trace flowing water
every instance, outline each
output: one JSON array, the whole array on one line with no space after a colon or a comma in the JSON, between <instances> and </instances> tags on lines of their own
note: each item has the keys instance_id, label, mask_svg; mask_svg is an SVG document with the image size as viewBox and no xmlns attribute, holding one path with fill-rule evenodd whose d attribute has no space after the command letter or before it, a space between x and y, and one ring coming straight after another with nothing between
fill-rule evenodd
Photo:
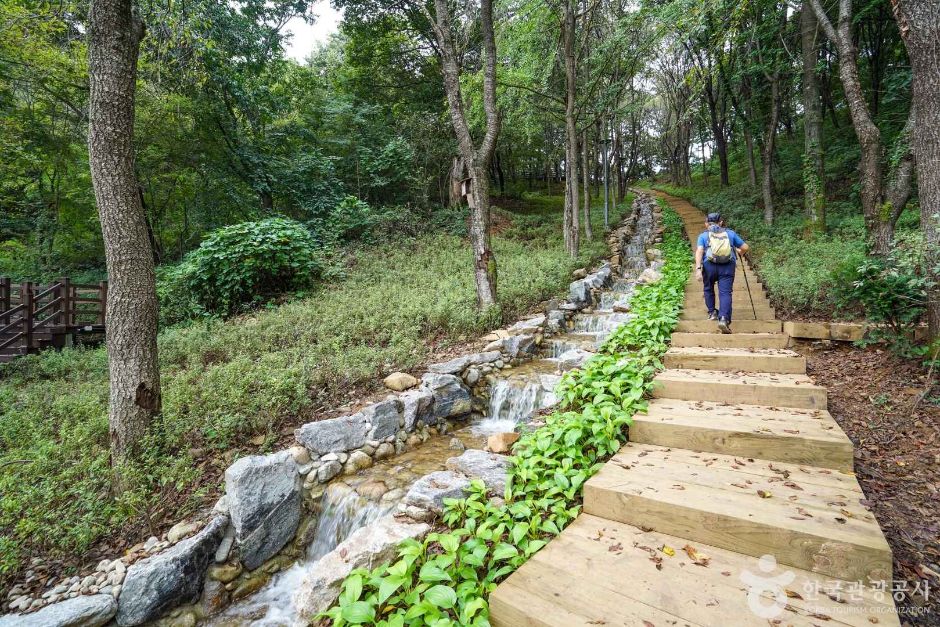
<instances>
[{"instance_id":1,"label":"flowing water","mask_svg":"<svg viewBox=\"0 0 940 627\"><path fill-rule=\"evenodd\" d=\"M622 277L616 277L611 288L603 292L595 312L576 314L572 332L547 338L543 350L546 356L509 369L493 372L489 390L489 404L487 414L452 434L434 436L420 446L354 475L335 480L328 486L322 497L317 529L302 561L277 575L257 593L236 603L221 614L205 622L214 627L286 627L301 624L293 604L293 595L308 571L317 568L318 561L354 532L393 511L403 498L411 484L425 474L443 469L447 458L461 454L450 445L455 437L468 448L483 448L488 434L515 430L518 424L527 421L534 413L558 403L554 391L564 368L571 367L563 356L595 352L609 333L630 319L630 314L615 309L627 308L635 286L634 280L647 266L645 252L653 224L652 213L644 210L638 218L633 239L627 243L622 261L624 271Z\"/></svg>"},{"instance_id":2,"label":"flowing water","mask_svg":"<svg viewBox=\"0 0 940 627\"><path fill-rule=\"evenodd\" d=\"M600 333L570 333L555 336L547 340L549 348L548 356L556 359L562 356L563 354L573 350L582 350L592 352L596 352L603 340Z\"/></svg>"},{"instance_id":3,"label":"flowing water","mask_svg":"<svg viewBox=\"0 0 940 627\"><path fill-rule=\"evenodd\" d=\"M355 531L373 522L394 509L403 494L398 495L398 499L366 499L343 482L329 485L322 498L322 509L314 539L307 548L306 558L284 571L275 575L269 583L257 593L234 605L218 616L209 620L208 624L219 627L249 624L264 627L278 627L292 625L298 618L293 602L293 592L299 587L307 570L315 567L319 560Z\"/></svg>"},{"instance_id":4,"label":"flowing water","mask_svg":"<svg viewBox=\"0 0 940 627\"><path fill-rule=\"evenodd\" d=\"M490 385L490 400L487 416L469 427L472 432L480 435L513 431L519 423L525 421L534 413L558 403L553 391L561 377L559 365L553 358L535 360L509 370L508 375L497 379Z\"/></svg>"}]
</instances>

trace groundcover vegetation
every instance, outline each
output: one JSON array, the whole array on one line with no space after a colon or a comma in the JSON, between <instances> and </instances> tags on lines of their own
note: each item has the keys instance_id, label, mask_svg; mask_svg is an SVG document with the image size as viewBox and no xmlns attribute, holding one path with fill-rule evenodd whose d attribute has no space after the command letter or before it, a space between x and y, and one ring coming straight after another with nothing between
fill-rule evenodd
<instances>
[{"instance_id":1,"label":"groundcover vegetation","mask_svg":"<svg viewBox=\"0 0 940 627\"><path fill-rule=\"evenodd\" d=\"M560 384L561 409L547 417L545 425L524 435L515 446L508 485L502 501L490 501L483 483L474 480L466 498L447 501L443 521L448 530L431 534L422 542L411 540L401 544L397 560L372 570L357 569L345 580L338 604L325 613L336 627L352 624L376 625L380 627L475 625L489 626L487 597L499 583L558 534L580 513L582 486L622 444L633 414L646 408L645 399L679 314L691 263L691 250L682 235L681 221L673 211L664 207L665 240L662 246L666 261L661 282L637 288L631 304L633 318L611 335L599 352L580 369L567 373Z\"/></svg>"}]
</instances>

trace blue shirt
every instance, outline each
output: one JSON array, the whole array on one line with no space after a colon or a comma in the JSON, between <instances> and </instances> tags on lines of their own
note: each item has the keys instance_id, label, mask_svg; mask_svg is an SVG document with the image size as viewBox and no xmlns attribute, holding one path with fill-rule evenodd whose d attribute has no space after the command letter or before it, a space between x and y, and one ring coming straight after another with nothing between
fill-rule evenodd
<instances>
[{"instance_id":1,"label":"blue shirt","mask_svg":"<svg viewBox=\"0 0 940 627\"><path fill-rule=\"evenodd\" d=\"M732 247L732 260L736 262L736 249L744 245L744 240L734 231L730 229L725 229ZM708 230L699 235L697 243L697 246L704 248L705 252L703 259L703 261L708 261L708 255L709 245ZM720 228L718 227L710 227L710 229L715 228Z\"/></svg>"}]
</instances>

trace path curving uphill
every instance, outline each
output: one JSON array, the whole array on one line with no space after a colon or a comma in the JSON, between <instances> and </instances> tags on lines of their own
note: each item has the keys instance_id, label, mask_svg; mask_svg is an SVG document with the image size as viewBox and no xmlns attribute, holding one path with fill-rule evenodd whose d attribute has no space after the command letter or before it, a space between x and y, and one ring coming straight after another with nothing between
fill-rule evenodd
<instances>
[{"instance_id":1,"label":"path curving uphill","mask_svg":"<svg viewBox=\"0 0 940 627\"><path fill-rule=\"evenodd\" d=\"M827 393L805 375L805 359L786 347L790 340L749 267L738 267L735 283L735 334L722 336L706 317L700 287L690 275L684 309L646 413L635 415L628 443L585 485L583 514L490 595L491 622L495 627L604 625L627 626L900 625L891 596L892 555L876 519L863 504L865 497L853 473L853 445L826 409ZM692 246L703 225L703 213L686 201L659 193L681 215Z\"/></svg>"}]
</instances>

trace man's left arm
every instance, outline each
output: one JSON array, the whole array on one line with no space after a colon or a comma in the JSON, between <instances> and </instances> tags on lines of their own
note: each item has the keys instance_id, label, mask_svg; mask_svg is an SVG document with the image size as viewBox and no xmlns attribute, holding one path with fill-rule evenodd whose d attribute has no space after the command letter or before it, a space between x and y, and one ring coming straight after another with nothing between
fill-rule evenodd
<instances>
[{"instance_id":1,"label":"man's left arm","mask_svg":"<svg viewBox=\"0 0 940 627\"><path fill-rule=\"evenodd\" d=\"M746 255L750 249L748 244L734 231L734 240L732 243L735 247L740 256Z\"/></svg>"}]
</instances>

